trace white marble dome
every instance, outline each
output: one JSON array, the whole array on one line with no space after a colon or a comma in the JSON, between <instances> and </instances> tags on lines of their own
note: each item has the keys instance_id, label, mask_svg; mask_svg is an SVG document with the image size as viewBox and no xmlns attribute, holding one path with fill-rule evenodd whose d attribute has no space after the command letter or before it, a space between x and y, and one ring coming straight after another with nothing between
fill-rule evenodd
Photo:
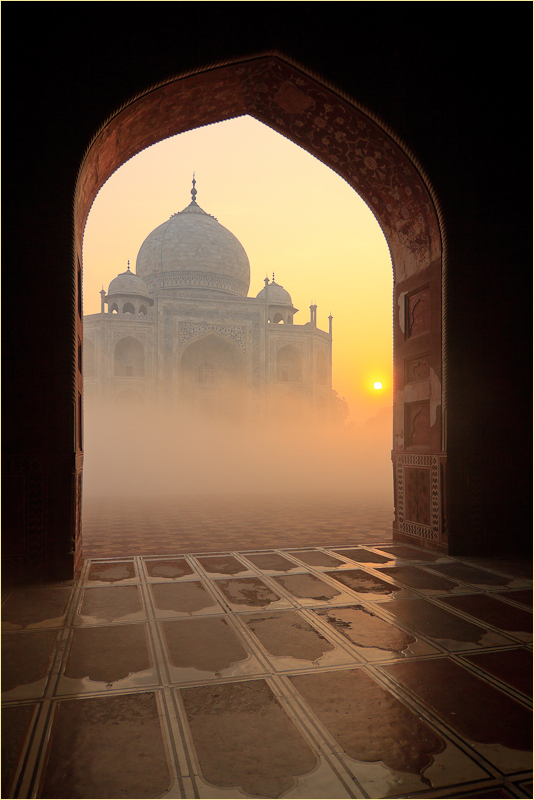
<instances>
[{"instance_id":1,"label":"white marble dome","mask_svg":"<svg viewBox=\"0 0 534 800\"><path fill-rule=\"evenodd\" d=\"M258 301L272 305L292 305L292 299L289 293L280 284L275 283L274 278L271 283L266 284L264 288L259 292L256 298Z\"/></svg>"},{"instance_id":2,"label":"white marble dome","mask_svg":"<svg viewBox=\"0 0 534 800\"><path fill-rule=\"evenodd\" d=\"M140 277L133 273L128 269L127 271L118 275L109 285L108 292L108 296L113 295L138 295L146 298L149 297L149 291L147 285Z\"/></svg>"},{"instance_id":3,"label":"white marble dome","mask_svg":"<svg viewBox=\"0 0 534 800\"><path fill-rule=\"evenodd\" d=\"M193 199L189 206L152 231L142 244L137 257L136 273L146 281L151 289L160 288L168 289L191 288L211 289L246 297L250 283L250 267L247 255L239 240L212 216L203 211L197 204L193 193Z\"/></svg>"}]
</instances>

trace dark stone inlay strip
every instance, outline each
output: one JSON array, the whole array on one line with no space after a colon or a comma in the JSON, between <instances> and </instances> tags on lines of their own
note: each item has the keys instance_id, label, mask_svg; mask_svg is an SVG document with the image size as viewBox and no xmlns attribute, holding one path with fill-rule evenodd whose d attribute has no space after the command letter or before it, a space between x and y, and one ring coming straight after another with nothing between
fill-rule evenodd
<instances>
[{"instance_id":1,"label":"dark stone inlay strip","mask_svg":"<svg viewBox=\"0 0 534 800\"><path fill-rule=\"evenodd\" d=\"M500 575L460 562L451 562L447 563L433 565L432 569L448 577L466 582L466 583L488 585L505 586L514 581L513 578Z\"/></svg>"}]
</instances>

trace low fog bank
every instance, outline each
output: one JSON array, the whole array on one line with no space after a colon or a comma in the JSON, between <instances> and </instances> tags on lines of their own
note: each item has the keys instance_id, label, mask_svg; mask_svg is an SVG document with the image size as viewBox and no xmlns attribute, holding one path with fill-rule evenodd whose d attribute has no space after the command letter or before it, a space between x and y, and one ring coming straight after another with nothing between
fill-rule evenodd
<instances>
[{"instance_id":1,"label":"low fog bank","mask_svg":"<svg viewBox=\"0 0 534 800\"><path fill-rule=\"evenodd\" d=\"M86 409L85 427L84 492L86 497L143 497L233 494L336 493L379 496L392 500L392 468L390 455L392 444L392 408L383 409L363 425L318 426L295 420L291 423L274 422L263 425L215 422L190 415L128 410L120 412L114 408L104 413Z\"/></svg>"}]
</instances>

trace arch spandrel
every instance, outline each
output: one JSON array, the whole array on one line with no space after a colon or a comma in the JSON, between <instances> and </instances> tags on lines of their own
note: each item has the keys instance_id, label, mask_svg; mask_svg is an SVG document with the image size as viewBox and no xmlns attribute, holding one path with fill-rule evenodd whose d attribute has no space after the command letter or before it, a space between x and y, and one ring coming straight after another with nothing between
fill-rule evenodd
<instances>
[{"instance_id":1,"label":"arch spandrel","mask_svg":"<svg viewBox=\"0 0 534 800\"><path fill-rule=\"evenodd\" d=\"M414 163L398 144L362 110L300 69L276 56L266 56L210 69L204 72L176 79L152 90L129 103L104 126L89 148L80 172L75 197L77 210L76 231L80 246L86 218L96 194L115 170L143 149L171 136L199 127L246 114L254 117L305 149L335 171L361 195L375 215L389 243L396 280L402 280L439 259L441 248L438 219L430 193Z\"/></svg>"}]
</instances>

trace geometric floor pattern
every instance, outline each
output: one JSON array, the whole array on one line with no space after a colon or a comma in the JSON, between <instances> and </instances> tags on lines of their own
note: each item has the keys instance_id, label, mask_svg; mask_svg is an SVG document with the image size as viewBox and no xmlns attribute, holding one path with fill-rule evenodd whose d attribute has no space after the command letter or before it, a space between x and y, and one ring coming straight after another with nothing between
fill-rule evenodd
<instances>
[{"instance_id":1,"label":"geometric floor pattern","mask_svg":"<svg viewBox=\"0 0 534 800\"><path fill-rule=\"evenodd\" d=\"M77 580L10 591L3 605L2 678L4 765L2 798L239 798L532 797L532 580L524 565L443 557L370 535L365 543L363 530L319 545L308 542L295 546L285 534L283 547L179 548L173 553L88 557Z\"/></svg>"}]
</instances>

